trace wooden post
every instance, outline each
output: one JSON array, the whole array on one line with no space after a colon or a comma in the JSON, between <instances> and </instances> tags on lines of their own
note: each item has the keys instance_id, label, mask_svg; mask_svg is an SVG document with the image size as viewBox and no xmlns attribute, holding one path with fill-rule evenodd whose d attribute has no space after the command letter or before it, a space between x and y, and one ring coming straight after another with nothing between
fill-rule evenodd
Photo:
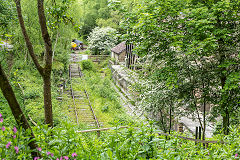
<instances>
[{"instance_id":1,"label":"wooden post","mask_svg":"<svg viewBox=\"0 0 240 160\"><path fill-rule=\"evenodd\" d=\"M183 123L179 123L178 130L179 132L183 133Z\"/></svg>"},{"instance_id":2,"label":"wooden post","mask_svg":"<svg viewBox=\"0 0 240 160\"><path fill-rule=\"evenodd\" d=\"M66 81L64 79L63 84L63 88L65 91L66 85Z\"/></svg>"},{"instance_id":3,"label":"wooden post","mask_svg":"<svg viewBox=\"0 0 240 160\"><path fill-rule=\"evenodd\" d=\"M199 138L197 138L201 140L201 126L199 126Z\"/></svg>"},{"instance_id":4,"label":"wooden post","mask_svg":"<svg viewBox=\"0 0 240 160\"><path fill-rule=\"evenodd\" d=\"M97 136L100 137L100 131L97 131Z\"/></svg>"},{"instance_id":5,"label":"wooden post","mask_svg":"<svg viewBox=\"0 0 240 160\"><path fill-rule=\"evenodd\" d=\"M195 135L195 139L198 139L198 127L196 127ZM195 146L197 143L198 142L195 142Z\"/></svg>"}]
</instances>

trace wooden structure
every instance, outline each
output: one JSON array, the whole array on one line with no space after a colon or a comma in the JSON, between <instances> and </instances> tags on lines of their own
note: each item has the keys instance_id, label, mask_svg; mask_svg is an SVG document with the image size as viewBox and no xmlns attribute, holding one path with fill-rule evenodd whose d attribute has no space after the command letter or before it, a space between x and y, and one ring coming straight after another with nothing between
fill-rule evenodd
<instances>
[{"instance_id":1,"label":"wooden structure","mask_svg":"<svg viewBox=\"0 0 240 160\"><path fill-rule=\"evenodd\" d=\"M197 146L198 143L202 143L207 148L209 144L226 144L228 143L221 140L220 141L218 140L202 140L197 138L193 139L195 138L186 137L178 135L171 134L165 133L159 133L158 131L158 135L160 136L162 135L167 137L171 137L180 138L180 139L192 141L196 143ZM115 128L117 127L107 128L101 128L86 130L76 131L76 133L80 133L97 132L111 130L121 129L126 128L131 128L127 126L118 126L120 127ZM134 129L140 129L135 127Z\"/></svg>"},{"instance_id":2,"label":"wooden structure","mask_svg":"<svg viewBox=\"0 0 240 160\"><path fill-rule=\"evenodd\" d=\"M134 54L132 50L133 50L134 47L133 44L129 43L131 44L127 44L126 47L126 56L125 60L126 64L126 67L133 70L136 70L136 65L138 57L138 55Z\"/></svg>"},{"instance_id":3,"label":"wooden structure","mask_svg":"<svg viewBox=\"0 0 240 160\"><path fill-rule=\"evenodd\" d=\"M117 59L116 60L116 62L124 62L125 60L126 50L126 46L125 42L121 42L121 43L111 49L111 58Z\"/></svg>"},{"instance_id":4,"label":"wooden structure","mask_svg":"<svg viewBox=\"0 0 240 160\"><path fill-rule=\"evenodd\" d=\"M96 62L100 63L100 62L105 60L111 57L108 55L88 55L88 59L93 60L91 61Z\"/></svg>"},{"instance_id":5,"label":"wooden structure","mask_svg":"<svg viewBox=\"0 0 240 160\"><path fill-rule=\"evenodd\" d=\"M125 42L122 42L110 50L112 51L111 55L111 59L112 58L116 59L117 64L119 62L125 62L125 66L130 69L134 70L138 69L136 67L137 59L139 58L138 55L134 54L133 52L133 48L134 48L133 44Z\"/></svg>"}]
</instances>

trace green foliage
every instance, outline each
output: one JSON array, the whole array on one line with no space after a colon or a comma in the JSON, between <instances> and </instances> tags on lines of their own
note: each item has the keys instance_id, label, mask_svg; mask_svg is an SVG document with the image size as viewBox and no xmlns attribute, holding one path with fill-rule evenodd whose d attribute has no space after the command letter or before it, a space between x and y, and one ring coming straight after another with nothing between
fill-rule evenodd
<instances>
[{"instance_id":1,"label":"green foliage","mask_svg":"<svg viewBox=\"0 0 240 160\"><path fill-rule=\"evenodd\" d=\"M109 110L109 106L108 105L104 105L101 109L102 112L108 112Z\"/></svg>"},{"instance_id":2,"label":"green foliage","mask_svg":"<svg viewBox=\"0 0 240 160\"><path fill-rule=\"evenodd\" d=\"M88 0L83 0L82 3L82 8L83 12L81 15L81 20L80 35L86 40L89 34L97 25L97 23L98 19L105 20L109 18L110 18L110 10L108 6L108 0L94 0L86 1Z\"/></svg>"},{"instance_id":3,"label":"green foliage","mask_svg":"<svg viewBox=\"0 0 240 160\"><path fill-rule=\"evenodd\" d=\"M92 61L90 60L85 60L81 61L81 64L82 70L86 70L93 71L94 69L94 65Z\"/></svg>"},{"instance_id":4,"label":"green foliage","mask_svg":"<svg viewBox=\"0 0 240 160\"><path fill-rule=\"evenodd\" d=\"M32 128L35 135L35 139L38 145L38 149L36 151L40 153L43 159L54 159L66 156L70 159L115 159L204 159L239 159L239 150L240 134L239 129L232 129L230 135L225 137L214 137L227 142L224 144L219 143L210 145L205 149L199 144L195 145L194 142L171 136L169 136L167 140L165 136L159 136L151 124L147 126L143 125L137 126L130 126L129 128L119 129L118 127L120 123L115 123L116 129L108 131L102 131L99 139L94 132L90 133L76 133L77 126L71 125L70 123L62 121L61 126L52 128L40 124ZM14 133L13 128L6 127L3 132L4 121L0 125L1 126L0 135L0 155L2 159L31 159L30 150L28 146L29 137L27 132L17 128ZM10 141L11 145L7 145Z\"/></svg>"},{"instance_id":5,"label":"green foliage","mask_svg":"<svg viewBox=\"0 0 240 160\"><path fill-rule=\"evenodd\" d=\"M69 13L68 12L69 9L73 0L59 0L55 1L52 1L52 2L51 6L50 4L46 11L48 12L48 15L52 16L48 18L51 20L49 21L48 22L48 26L52 29L58 29L60 24L63 23L67 24L72 23L73 23L73 19Z\"/></svg>"},{"instance_id":6,"label":"green foliage","mask_svg":"<svg viewBox=\"0 0 240 160\"><path fill-rule=\"evenodd\" d=\"M107 126L115 121L120 121L124 124L127 124L134 121L129 115L127 115L124 109L119 101L118 95L114 89L112 88L110 79L110 71L106 71L110 69L105 69L104 71L105 73L103 78L103 73L94 72L88 71L84 71L84 75L85 85L86 89L90 96L90 100L95 111L97 117L100 122L106 122L109 123L104 125L108 125ZM109 74L106 75L106 73L109 73Z\"/></svg>"},{"instance_id":7,"label":"green foliage","mask_svg":"<svg viewBox=\"0 0 240 160\"><path fill-rule=\"evenodd\" d=\"M17 22L16 16L16 12L14 6L14 2L9 0L2 0L0 3L0 34L4 34L3 35L7 33L12 33L10 29L10 31L8 30L12 25L16 25L16 20ZM5 39L5 36L4 37Z\"/></svg>"},{"instance_id":8,"label":"green foliage","mask_svg":"<svg viewBox=\"0 0 240 160\"><path fill-rule=\"evenodd\" d=\"M223 126L225 130L229 127L228 118L237 118L240 109L235 108L239 106L239 89L235 90L239 84L239 76L235 76L240 73L237 66L240 60L237 57L239 50L238 44L239 38L239 10L240 2L235 0L229 1L225 0L213 1L192 1L176 0L150 1L144 0L139 6L135 6L133 10L125 16L124 28L128 28L129 35L124 35L130 43L134 43L134 52L142 58L144 71L139 73L142 80L138 90L142 95L142 107L149 111L154 112L153 117L161 120L162 126L166 125L169 121L168 117L170 108L176 112L183 109L192 113L197 112L200 108L198 107L209 103L212 107L212 116L217 118L220 114L223 118ZM156 116L162 112L160 117ZM165 128L169 128L168 124Z\"/></svg>"},{"instance_id":9,"label":"green foliage","mask_svg":"<svg viewBox=\"0 0 240 160\"><path fill-rule=\"evenodd\" d=\"M44 113L42 81L41 77L37 72L29 54L17 19L16 10L14 3L14 1L9 1L5 0L0 2L0 5L8 9L8 13L12 13L10 17L11 21L4 21L9 24L5 29L0 31L0 34L7 32L3 38L3 40L12 44L15 48L9 53L1 54L1 63L8 75L16 96L25 114L26 115L30 115L34 121L44 121ZM74 20L78 18L70 12L74 4L73 1L57 0L55 1L49 1L44 4L46 9L45 11L47 20L49 33L52 40L53 50L53 58L52 83L52 97L53 109L55 113L54 118L55 123L59 122L59 116L63 114L61 111L62 109L58 101L55 100L58 95L57 86L60 83L62 78L66 78L68 74L69 52L69 45L73 37L77 37L78 33L74 29L75 26L71 23L72 16L74 16ZM44 42L42 41L37 12L37 7L32 6L37 6L37 2L33 0L25 1L27 0L21 0L23 15L27 31L40 64L43 65L44 55ZM15 122L7 102L0 92L1 99L0 104L1 105L0 110L7 114L6 122L11 126ZM3 18L1 13L0 19ZM9 34L13 35L10 38Z\"/></svg>"},{"instance_id":10,"label":"green foliage","mask_svg":"<svg viewBox=\"0 0 240 160\"><path fill-rule=\"evenodd\" d=\"M104 54L109 55L110 53L111 48L112 48L116 45L117 41L117 39L116 30L112 28L108 27L104 28L102 28L97 27L93 29L88 38L89 44L89 48L94 55L100 54Z\"/></svg>"},{"instance_id":11,"label":"green foliage","mask_svg":"<svg viewBox=\"0 0 240 160\"><path fill-rule=\"evenodd\" d=\"M30 156L31 151L29 147L28 148L28 143L30 139L30 133L29 131L25 131L21 129L17 129L16 134L13 130L13 128L7 127L3 126L5 125L0 125L1 127L0 134L1 132L0 137L1 142L0 145L0 157L3 159L31 159L31 154Z\"/></svg>"},{"instance_id":12,"label":"green foliage","mask_svg":"<svg viewBox=\"0 0 240 160\"><path fill-rule=\"evenodd\" d=\"M28 99L35 99L39 97L40 97L40 93L36 90L36 88L33 89L25 93L25 97L23 98Z\"/></svg>"}]
</instances>

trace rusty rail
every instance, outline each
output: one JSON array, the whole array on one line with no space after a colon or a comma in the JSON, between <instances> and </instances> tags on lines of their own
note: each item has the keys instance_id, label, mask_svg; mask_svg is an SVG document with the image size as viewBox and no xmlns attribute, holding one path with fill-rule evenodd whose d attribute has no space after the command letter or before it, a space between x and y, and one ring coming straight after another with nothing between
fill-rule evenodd
<instances>
[{"instance_id":1,"label":"rusty rail","mask_svg":"<svg viewBox=\"0 0 240 160\"><path fill-rule=\"evenodd\" d=\"M97 128L100 128L100 125L98 120L94 112L93 108L91 104L90 99L86 90L85 88L84 90L85 94L88 100L89 105L93 115L93 117L95 121ZM78 66L79 76L82 77L83 77L83 73L82 73L80 68L78 64ZM100 131L97 131L98 138L100 135Z\"/></svg>"},{"instance_id":2,"label":"rusty rail","mask_svg":"<svg viewBox=\"0 0 240 160\"><path fill-rule=\"evenodd\" d=\"M76 118L77 124L79 124L77 111L76 106L74 93L72 88L71 75L71 67L69 64L69 71L70 85L71 89L70 89L71 91L71 95L73 100L74 106L74 110Z\"/></svg>"}]
</instances>

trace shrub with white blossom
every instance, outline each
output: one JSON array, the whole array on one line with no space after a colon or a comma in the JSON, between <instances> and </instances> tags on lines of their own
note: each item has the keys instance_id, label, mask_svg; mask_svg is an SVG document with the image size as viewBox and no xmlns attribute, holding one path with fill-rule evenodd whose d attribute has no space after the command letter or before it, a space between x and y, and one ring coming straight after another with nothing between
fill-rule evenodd
<instances>
[{"instance_id":1,"label":"shrub with white blossom","mask_svg":"<svg viewBox=\"0 0 240 160\"><path fill-rule=\"evenodd\" d=\"M110 27L100 28L101 27L97 27L93 29L88 38L89 44L89 48L93 54L109 54L111 49L112 48L116 45L117 41L117 39L116 30Z\"/></svg>"}]
</instances>

